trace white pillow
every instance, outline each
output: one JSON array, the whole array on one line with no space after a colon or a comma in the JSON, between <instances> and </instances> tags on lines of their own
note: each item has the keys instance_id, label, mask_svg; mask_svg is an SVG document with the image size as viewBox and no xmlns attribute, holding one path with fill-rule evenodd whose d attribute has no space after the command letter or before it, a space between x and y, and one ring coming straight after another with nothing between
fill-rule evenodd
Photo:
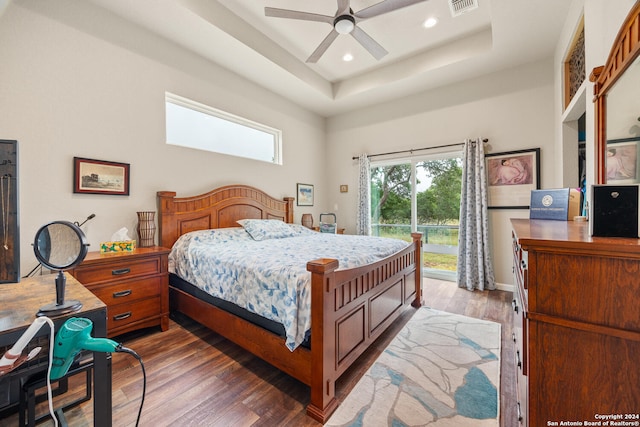
<instances>
[{"instance_id":1,"label":"white pillow","mask_svg":"<svg viewBox=\"0 0 640 427\"><path fill-rule=\"evenodd\" d=\"M286 223L280 220L245 219L237 221L249 234L253 239L259 241L269 239L276 239L289 237L293 237L300 234Z\"/></svg>"}]
</instances>

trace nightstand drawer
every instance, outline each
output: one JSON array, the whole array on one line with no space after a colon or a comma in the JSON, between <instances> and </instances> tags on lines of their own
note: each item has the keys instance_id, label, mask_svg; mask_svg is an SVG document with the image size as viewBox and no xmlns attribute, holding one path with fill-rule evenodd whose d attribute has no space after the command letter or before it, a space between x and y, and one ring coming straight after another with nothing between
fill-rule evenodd
<instances>
[{"instance_id":1,"label":"nightstand drawer","mask_svg":"<svg viewBox=\"0 0 640 427\"><path fill-rule=\"evenodd\" d=\"M160 303L160 296L141 301L133 301L129 303L115 305L107 307L107 329L110 331L120 328L134 322L145 320L153 316L159 316L161 304Z\"/></svg>"},{"instance_id":2,"label":"nightstand drawer","mask_svg":"<svg viewBox=\"0 0 640 427\"><path fill-rule=\"evenodd\" d=\"M160 257L152 257L154 258L136 259L125 259L119 260L108 265L94 265L80 266L75 269L74 276L82 283L88 285L106 281L126 279L132 277L157 273L161 272L161 268Z\"/></svg>"},{"instance_id":3,"label":"nightstand drawer","mask_svg":"<svg viewBox=\"0 0 640 427\"><path fill-rule=\"evenodd\" d=\"M111 254L103 254L99 252L89 252L82 263L68 272L107 305L108 320L107 325L107 336L112 337L130 331L157 325L164 331L169 327L168 274L168 255L171 250L161 247L136 248L134 251Z\"/></svg>"},{"instance_id":4,"label":"nightstand drawer","mask_svg":"<svg viewBox=\"0 0 640 427\"><path fill-rule=\"evenodd\" d=\"M162 277L155 277L153 278L146 278L130 281L125 281L114 284L99 286L87 286L101 301L110 306L160 295L160 287L162 283Z\"/></svg>"}]
</instances>

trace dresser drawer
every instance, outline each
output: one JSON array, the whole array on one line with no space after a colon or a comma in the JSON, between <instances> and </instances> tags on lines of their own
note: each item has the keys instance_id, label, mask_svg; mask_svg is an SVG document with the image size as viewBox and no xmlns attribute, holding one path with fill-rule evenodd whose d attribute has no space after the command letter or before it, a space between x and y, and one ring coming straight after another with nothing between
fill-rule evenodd
<instances>
[{"instance_id":1,"label":"dresser drawer","mask_svg":"<svg viewBox=\"0 0 640 427\"><path fill-rule=\"evenodd\" d=\"M164 331L169 328L168 273L168 259L169 249L157 246L153 247L138 248L132 251L113 254L103 254L99 252L89 252L81 264L68 272L107 305L107 336L112 337L126 332L157 325Z\"/></svg>"},{"instance_id":2,"label":"dresser drawer","mask_svg":"<svg viewBox=\"0 0 640 427\"><path fill-rule=\"evenodd\" d=\"M528 349L527 343L526 318L526 312L524 308L518 290L517 285L512 303L513 313L513 339L515 346L516 367L518 370L518 374L527 375Z\"/></svg>"},{"instance_id":3,"label":"dresser drawer","mask_svg":"<svg viewBox=\"0 0 640 427\"><path fill-rule=\"evenodd\" d=\"M121 280L143 275L148 275L161 272L161 264L159 256L150 258L138 259L124 259L109 263L104 265L96 264L77 267L74 272L76 279L85 285L114 280Z\"/></svg>"},{"instance_id":4,"label":"dresser drawer","mask_svg":"<svg viewBox=\"0 0 640 427\"><path fill-rule=\"evenodd\" d=\"M124 281L112 284L93 286L87 286L90 291L106 304L110 307L119 304L160 295L162 281L162 277L154 277L152 278L146 278L130 281Z\"/></svg>"},{"instance_id":5,"label":"dresser drawer","mask_svg":"<svg viewBox=\"0 0 640 427\"><path fill-rule=\"evenodd\" d=\"M110 332L109 333L117 328L121 328L127 325L138 321L145 320L153 316L159 316L161 304L160 295L146 300L138 301L133 301L129 303L115 305L107 307L107 327Z\"/></svg>"}]
</instances>

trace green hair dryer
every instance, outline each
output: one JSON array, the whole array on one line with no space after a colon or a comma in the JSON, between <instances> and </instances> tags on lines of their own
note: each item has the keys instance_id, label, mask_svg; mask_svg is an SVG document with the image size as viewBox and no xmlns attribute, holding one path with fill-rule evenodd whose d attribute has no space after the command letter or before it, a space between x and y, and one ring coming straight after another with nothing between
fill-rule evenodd
<instances>
[{"instance_id":1,"label":"green hair dryer","mask_svg":"<svg viewBox=\"0 0 640 427\"><path fill-rule=\"evenodd\" d=\"M122 350L122 345L112 340L104 338L95 338L90 336L93 328L93 324L91 320L84 318L77 318L73 317L68 319L62 326L56 335L50 379L56 380L66 375L76 356L83 350L88 350L96 352L115 352Z\"/></svg>"}]
</instances>

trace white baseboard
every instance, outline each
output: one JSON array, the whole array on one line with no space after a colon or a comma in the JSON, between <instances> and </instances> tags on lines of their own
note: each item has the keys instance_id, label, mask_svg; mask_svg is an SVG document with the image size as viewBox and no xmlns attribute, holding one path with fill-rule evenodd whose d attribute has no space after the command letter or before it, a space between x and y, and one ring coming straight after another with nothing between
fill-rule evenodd
<instances>
[{"instance_id":1,"label":"white baseboard","mask_svg":"<svg viewBox=\"0 0 640 427\"><path fill-rule=\"evenodd\" d=\"M508 292L512 292L514 291L514 287L512 284L496 283L496 289L499 290Z\"/></svg>"},{"instance_id":2,"label":"white baseboard","mask_svg":"<svg viewBox=\"0 0 640 427\"><path fill-rule=\"evenodd\" d=\"M456 282L456 272L447 272L439 270L430 270L422 273L424 278L440 280L447 281ZM514 292L514 287L512 284L500 283L496 283L496 289L499 290L509 292Z\"/></svg>"}]
</instances>

